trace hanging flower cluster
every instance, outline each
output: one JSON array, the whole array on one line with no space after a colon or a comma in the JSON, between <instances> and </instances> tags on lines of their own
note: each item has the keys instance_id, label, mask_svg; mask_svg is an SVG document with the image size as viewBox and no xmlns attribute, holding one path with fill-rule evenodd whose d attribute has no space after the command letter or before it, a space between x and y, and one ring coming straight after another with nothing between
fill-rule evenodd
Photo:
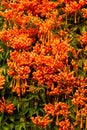
<instances>
[{"instance_id":1,"label":"hanging flower cluster","mask_svg":"<svg viewBox=\"0 0 87 130\"><path fill-rule=\"evenodd\" d=\"M47 115L43 117L38 116L35 118L33 117L31 118L32 122L38 126L43 127L41 128L46 128L47 124L53 121L50 119L49 118Z\"/></svg>"},{"instance_id":2,"label":"hanging flower cluster","mask_svg":"<svg viewBox=\"0 0 87 130\"><path fill-rule=\"evenodd\" d=\"M11 115L12 115L15 109L16 109L13 104L9 102L7 104L6 101L3 96L1 101L0 99L0 112L4 113L5 112L6 112Z\"/></svg>"},{"instance_id":3,"label":"hanging flower cluster","mask_svg":"<svg viewBox=\"0 0 87 130\"><path fill-rule=\"evenodd\" d=\"M46 120L49 119L50 116L52 116L56 118L55 124L56 122L56 124L54 125L59 126L59 130L66 130L64 129L69 130L67 129L73 130L73 129L68 118L69 113L68 109L68 105L65 103L59 102L58 104L56 101L54 105L53 105L50 103L45 105L44 110L45 108L46 115L42 118L42 122L40 119L42 117L38 116L34 118L33 116L31 119L37 126L41 126L42 128L46 127L46 126L48 123L49 121L49 123L53 121L50 119L51 120ZM59 117L62 116L63 118L63 120L59 121Z\"/></svg>"}]
</instances>

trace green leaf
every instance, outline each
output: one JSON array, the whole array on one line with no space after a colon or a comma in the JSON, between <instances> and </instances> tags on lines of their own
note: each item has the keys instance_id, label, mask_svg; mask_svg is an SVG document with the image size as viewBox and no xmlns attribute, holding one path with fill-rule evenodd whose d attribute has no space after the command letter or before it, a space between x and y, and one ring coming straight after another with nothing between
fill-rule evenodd
<instances>
[{"instance_id":1,"label":"green leaf","mask_svg":"<svg viewBox=\"0 0 87 130\"><path fill-rule=\"evenodd\" d=\"M18 112L19 112L20 104L18 102L17 107Z\"/></svg>"},{"instance_id":2,"label":"green leaf","mask_svg":"<svg viewBox=\"0 0 87 130\"><path fill-rule=\"evenodd\" d=\"M4 23L4 19L1 15L0 17L0 29L3 25Z\"/></svg>"},{"instance_id":3,"label":"green leaf","mask_svg":"<svg viewBox=\"0 0 87 130\"><path fill-rule=\"evenodd\" d=\"M0 112L0 124L2 122L4 114L1 114Z\"/></svg>"},{"instance_id":4,"label":"green leaf","mask_svg":"<svg viewBox=\"0 0 87 130\"><path fill-rule=\"evenodd\" d=\"M10 115L9 120L12 122L14 122L14 115L12 118Z\"/></svg>"},{"instance_id":5,"label":"green leaf","mask_svg":"<svg viewBox=\"0 0 87 130\"><path fill-rule=\"evenodd\" d=\"M8 125L10 129L11 130L13 130L14 126L14 124L12 123Z\"/></svg>"},{"instance_id":6,"label":"green leaf","mask_svg":"<svg viewBox=\"0 0 87 130\"><path fill-rule=\"evenodd\" d=\"M74 115L73 113L69 115L71 118L75 120L76 118L75 117L75 113Z\"/></svg>"},{"instance_id":7,"label":"green leaf","mask_svg":"<svg viewBox=\"0 0 87 130\"><path fill-rule=\"evenodd\" d=\"M84 77L85 77L85 73L84 70L79 68L78 72L79 74L80 75Z\"/></svg>"},{"instance_id":8,"label":"green leaf","mask_svg":"<svg viewBox=\"0 0 87 130\"><path fill-rule=\"evenodd\" d=\"M7 73L7 66L3 66L2 71L2 72L5 76Z\"/></svg>"},{"instance_id":9,"label":"green leaf","mask_svg":"<svg viewBox=\"0 0 87 130\"><path fill-rule=\"evenodd\" d=\"M20 123L15 126L15 130L22 130L23 127L23 130L27 130L26 129L25 123Z\"/></svg>"},{"instance_id":10,"label":"green leaf","mask_svg":"<svg viewBox=\"0 0 87 130\"><path fill-rule=\"evenodd\" d=\"M58 127L56 126L55 125L54 130L58 130Z\"/></svg>"},{"instance_id":11,"label":"green leaf","mask_svg":"<svg viewBox=\"0 0 87 130\"><path fill-rule=\"evenodd\" d=\"M85 32L86 31L86 27L84 25L81 29L82 32Z\"/></svg>"},{"instance_id":12,"label":"green leaf","mask_svg":"<svg viewBox=\"0 0 87 130\"><path fill-rule=\"evenodd\" d=\"M83 62L83 60L79 60L79 67L82 68Z\"/></svg>"},{"instance_id":13,"label":"green leaf","mask_svg":"<svg viewBox=\"0 0 87 130\"><path fill-rule=\"evenodd\" d=\"M9 127L7 126L2 126L2 130L9 130Z\"/></svg>"},{"instance_id":14,"label":"green leaf","mask_svg":"<svg viewBox=\"0 0 87 130\"><path fill-rule=\"evenodd\" d=\"M35 111L34 108L29 108L29 114L31 118L34 113L35 115Z\"/></svg>"}]
</instances>

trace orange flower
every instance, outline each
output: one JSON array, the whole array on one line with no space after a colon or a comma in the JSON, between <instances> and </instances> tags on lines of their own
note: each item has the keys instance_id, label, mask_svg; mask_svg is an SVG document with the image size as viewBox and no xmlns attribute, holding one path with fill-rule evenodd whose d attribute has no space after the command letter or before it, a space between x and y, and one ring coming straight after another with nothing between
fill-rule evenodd
<instances>
[{"instance_id":1,"label":"orange flower","mask_svg":"<svg viewBox=\"0 0 87 130\"><path fill-rule=\"evenodd\" d=\"M16 80L16 84L15 87L13 83L12 89L14 93L15 91L20 98L21 95L21 90L20 79L18 79Z\"/></svg>"},{"instance_id":2,"label":"orange flower","mask_svg":"<svg viewBox=\"0 0 87 130\"><path fill-rule=\"evenodd\" d=\"M74 95L72 101L72 103L76 106L81 107L85 105L87 100L87 99L84 95L84 93L81 93L77 90Z\"/></svg>"},{"instance_id":3,"label":"orange flower","mask_svg":"<svg viewBox=\"0 0 87 130\"><path fill-rule=\"evenodd\" d=\"M59 102L58 104L56 101L54 105L50 104L52 103L46 104L44 108L47 114L48 115L57 116L62 115L67 118L68 114L69 114L68 109L68 105L65 103Z\"/></svg>"},{"instance_id":4,"label":"orange flower","mask_svg":"<svg viewBox=\"0 0 87 130\"><path fill-rule=\"evenodd\" d=\"M54 116L55 108L52 104L48 103L50 104L46 104L44 108L47 114L50 115L50 113L53 117Z\"/></svg>"},{"instance_id":5,"label":"orange flower","mask_svg":"<svg viewBox=\"0 0 87 130\"><path fill-rule=\"evenodd\" d=\"M59 123L59 130L74 130L74 129L70 127L70 123L68 119L65 120L60 122Z\"/></svg>"},{"instance_id":6,"label":"orange flower","mask_svg":"<svg viewBox=\"0 0 87 130\"><path fill-rule=\"evenodd\" d=\"M2 75L0 75L0 89L2 89L4 84L5 84L5 77Z\"/></svg>"},{"instance_id":7,"label":"orange flower","mask_svg":"<svg viewBox=\"0 0 87 130\"><path fill-rule=\"evenodd\" d=\"M87 72L87 59L84 64L84 71Z\"/></svg>"},{"instance_id":8,"label":"orange flower","mask_svg":"<svg viewBox=\"0 0 87 130\"><path fill-rule=\"evenodd\" d=\"M8 103L6 107L6 112L11 115L12 115L14 111L16 108L13 107L15 106L11 103Z\"/></svg>"},{"instance_id":9,"label":"orange flower","mask_svg":"<svg viewBox=\"0 0 87 130\"><path fill-rule=\"evenodd\" d=\"M87 18L87 9L85 8L84 8L81 10L83 14L84 19L85 18Z\"/></svg>"},{"instance_id":10,"label":"orange flower","mask_svg":"<svg viewBox=\"0 0 87 130\"><path fill-rule=\"evenodd\" d=\"M0 112L3 112L1 113L5 112L6 104L6 102L3 96L1 101L0 99Z\"/></svg>"},{"instance_id":11,"label":"orange flower","mask_svg":"<svg viewBox=\"0 0 87 130\"><path fill-rule=\"evenodd\" d=\"M32 122L37 126L39 126L43 128L47 128L45 127L53 120L49 119L48 115L46 115L46 116L42 118L43 117L38 116L34 118L35 117L31 117Z\"/></svg>"},{"instance_id":12,"label":"orange flower","mask_svg":"<svg viewBox=\"0 0 87 130\"><path fill-rule=\"evenodd\" d=\"M3 96L1 101L0 99L0 112L5 113L3 112L7 112L9 114L13 114L13 112L16 108L13 107L15 106L11 103L6 103L6 101Z\"/></svg>"}]
</instances>

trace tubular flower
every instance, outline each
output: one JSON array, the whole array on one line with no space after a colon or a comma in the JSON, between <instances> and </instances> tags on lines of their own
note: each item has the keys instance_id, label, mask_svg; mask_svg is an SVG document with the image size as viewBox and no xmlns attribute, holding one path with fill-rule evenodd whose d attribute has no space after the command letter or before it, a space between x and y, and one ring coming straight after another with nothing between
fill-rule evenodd
<instances>
[{"instance_id":1,"label":"tubular flower","mask_svg":"<svg viewBox=\"0 0 87 130\"><path fill-rule=\"evenodd\" d=\"M5 84L5 77L2 75L0 75L0 89L3 89L3 85Z\"/></svg>"},{"instance_id":2,"label":"tubular flower","mask_svg":"<svg viewBox=\"0 0 87 130\"><path fill-rule=\"evenodd\" d=\"M11 87L13 92L15 92L18 96L19 97L22 95L24 95L28 86L27 84L27 80L25 79L21 79L23 80L16 78L18 79L13 79L11 82L10 88Z\"/></svg>"},{"instance_id":3,"label":"tubular flower","mask_svg":"<svg viewBox=\"0 0 87 130\"><path fill-rule=\"evenodd\" d=\"M87 72L87 59L84 64L84 71Z\"/></svg>"},{"instance_id":4,"label":"tubular flower","mask_svg":"<svg viewBox=\"0 0 87 130\"><path fill-rule=\"evenodd\" d=\"M20 30L16 28L15 29L11 29L4 31L3 30L0 34L0 38L1 36L2 41L6 42L7 46L17 50L23 49L28 50L30 46L34 43L34 38L31 37L37 34L37 30L35 29L28 29L30 30L20 29Z\"/></svg>"},{"instance_id":5,"label":"tubular flower","mask_svg":"<svg viewBox=\"0 0 87 130\"><path fill-rule=\"evenodd\" d=\"M80 111L82 111L81 114L86 117L87 115L87 104L85 104L84 108Z\"/></svg>"},{"instance_id":6,"label":"tubular flower","mask_svg":"<svg viewBox=\"0 0 87 130\"><path fill-rule=\"evenodd\" d=\"M66 2L66 8L65 6L64 10L67 14L67 11L69 13L73 13L79 10L80 8L81 10L81 7L86 3L83 1L79 1L79 4L78 2L74 0L75 1Z\"/></svg>"},{"instance_id":7,"label":"tubular flower","mask_svg":"<svg viewBox=\"0 0 87 130\"><path fill-rule=\"evenodd\" d=\"M87 45L87 32L83 32L81 36L79 36L79 40L81 45Z\"/></svg>"},{"instance_id":8,"label":"tubular flower","mask_svg":"<svg viewBox=\"0 0 87 130\"><path fill-rule=\"evenodd\" d=\"M59 130L74 130L74 128L70 126L70 123L68 119L65 120L60 122L59 123Z\"/></svg>"},{"instance_id":9,"label":"tubular flower","mask_svg":"<svg viewBox=\"0 0 87 130\"><path fill-rule=\"evenodd\" d=\"M59 102L58 104L57 101L54 105L50 104L46 104L44 108L48 116L49 115L56 116L63 115L66 119L69 113L68 110L68 105L65 103Z\"/></svg>"},{"instance_id":10,"label":"tubular flower","mask_svg":"<svg viewBox=\"0 0 87 130\"><path fill-rule=\"evenodd\" d=\"M3 96L1 101L0 99L0 112L4 113L3 112L5 111L6 105L6 101Z\"/></svg>"},{"instance_id":11,"label":"tubular flower","mask_svg":"<svg viewBox=\"0 0 87 130\"><path fill-rule=\"evenodd\" d=\"M14 77L16 80L17 77L23 79L27 79L29 75L30 71L30 67L32 63L33 57L31 59L30 53L25 51L21 52L22 53L15 51L13 52L11 52L10 55L11 55L10 59L7 60L7 63L9 67L8 72L9 75Z\"/></svg>"},{"instance_id":12,"label":"tubular flower","mask_svg":"<svg viewBox=\"0 0 87 130\"><path fill-rule=\"evenodd\" d=\"M84 95L84 93L81 93L77 90L74 95L72 101L73 104L77 107L81 107L85 105L87 101L87 99Z\"/></svg>"},{"instance_id":13,"label":"tubular flower","mask_svg":"<svg viewBox=\"0 0 87 130\"><path fill-rule=\"evenodd\" d=\"M43 128L47 128L45 127L51 122L53 121L50 119L49 118L47 115L44 117L42 117L38 116L34 118L34 117L31 118L32 122L37 126L39 126Z\"/></svg>"},{"instance_id":14,"label":"tubular flower","mask_svg":"<svg viewBox=\"0 0 87 130\"><path fill-rule=\"evenodd\" d=\"M44 1L34 0L31 1L27 0L25 3L23 0L19 1L18 0L14 2L10 1L9 3L6 1L2 1L2 5L7 9L4 10L3 17L4 17L6 21L7 19L9 23L11 19L14 24L15 22L21 26L24 27L26 23L28 23L31 18L31 15L36 16L43 17L50 13L50 12L55 11L56 8L58 4L58 2L46 1L48 0ZM25 9L27 13L27 15L25 15L25 14Z\"/></svg>"},{"instance_id":15,"label":"tubular flower","mask_svg":"<svg viewBox=\"0 0 87 130\"><path fill-rule=\"evenodd\" d=\"M4 98L3 96L1 101L0 99L0 112L5 113L3 112L7 112L9 114L13 114L14 110L16 109L12 103L7 103L5 99Z\"/></svg>"},{"instance_id":16,"label":"tubular flower","mask_svg":"<svg viewBox=\"0 0 87 130\"><path fill-rule=\"evenodd\" d=\"M11 103L8 103L6 107L6 112L11 115L12 115L14 111L16 108L13 107L15 106Z\"/></svg>"},{"instance_id":17,"label":"tubular flower","mask_svg":"<svg viewBox=\"0 0 87 130\"><path fill-rule=\"evenodd\" d=\"M66 42L60 42L59 39L52 40L50 36L50 39L49 37L46 39L50 41L47 42L46 43L42 37L42 43L43 41L42 45L38 44L35 46L33 52L36 53L37 53L35 57L35 62L36 66L35 70L37 71L33 72L33 76L34 80L37 80L39 84L44 84L44 83L48 85L50 82L50 87L52 83L55 78L55 76L56 74L54 73L58 73L58 70L62 70L63 69L65 64L67 65L68 61L68 50L69 52L68 46ZM55 80L54 82L56 82ZM58 80L57 81L58 83Z\"/></svg>"},{"instance_id":18,"label":"tubular flower","mask_svg":"<svg viewBox=\"0 0 87 130\"><path fill-rule=\"evenodd\" d=\"M81 10L84 18L87 18L87 9L85 8L84 8Z\"/></svg>"},{"instance_id":19,"label":"tubular flower","mask_svg":"<svg viewBox=\"0 0 87 130\"><path fill-rule=\"evenodd\" d=\"M12 82L12 87L11 85L13 92L16 92L19 97L21 96L21 90L20 79L16 79L16 84L15 86ZM14 80L13 79L13 81L14 81Z\"/></svg>"},{"instance_id":20,"label":"tubular flower","mask_svg":"<svg viewBox=\"0 0 87 130\"><path fill-rule=\"evenodd\" d=\"M39 116L38 116L34 118L34 117L31 118L33 123L38 126L43 126L41 127L45 128L47 124L48 121L48 123L52 121L53 120L47 120L49 119L49 115L50 116L56 117L56 122L55 122L58 127L59 125L60 130L62 130L61 127L62 129L62 125L60 125L64 123L64 128L67 128L66 130L68 130L69 127L70 129L71 128L70 123L68 119L69 112L68 111L68 105L65 103L59 102L58 104L56 101L54 105L50 104L52 103L46 104L44 108L46 113L45 118L44 116L41 121L41 117ZM63 116L67 123L68 123L66 127L65 125L65 122L63 121L59 121L59 117L62 116Z\"/></svg>"},{"instance_id":21,"label":"tubular flower","mask_svg":"<svg viewBox=\"0 0 87 130\"><path fill-rule=\"evenodd\" d=\"M50 115L50 113L53 117L55 114L55 108L52 104L48 103L50 104L46 104L44 108L47 114Z\"/></svg>"}]
</instances>

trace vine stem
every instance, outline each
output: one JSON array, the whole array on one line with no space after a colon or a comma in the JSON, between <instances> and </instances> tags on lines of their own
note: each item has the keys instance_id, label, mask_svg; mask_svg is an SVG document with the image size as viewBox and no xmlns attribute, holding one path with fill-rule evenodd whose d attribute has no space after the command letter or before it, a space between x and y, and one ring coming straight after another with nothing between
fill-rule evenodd
<instances>
[{"instance_id":1,"label":"vine stem","mask_svg":"<svg viewBox=\"0 0 87 130\"><path fill-rule=\"evenodd\" d=\"M86 117L86 130L87 130L87 115Z\"/></svg>"},{"instance_id":2,"label":"vine stem","mask_svg":"<svg viewBox=\"0 0 87 130\"><path fill-rule=\"evenodd\" d=\"M74 23L77 23L77 18L76 20L77 12L75 12L74 21Z\"/></svg>"},{"instance_id":3,"label":"vine stem","mask_svg":"<svg viewBox=\"0 0 87 130\"><path fill-rule=\"evenodd\" d=\"M66 26L68 23L68 19L67 21L68 15L66 12Z\"/></svg>"},{"instance_id":4,"label":"vine stem","mask_svg":"<svg viewBox=\"0 0 87 130\"><path fill-rule=\"evenodd\" d=\"M80 126L80 129L84 128L83 127L83 119L81 114Z\"/></svg>"}]
</instances>

